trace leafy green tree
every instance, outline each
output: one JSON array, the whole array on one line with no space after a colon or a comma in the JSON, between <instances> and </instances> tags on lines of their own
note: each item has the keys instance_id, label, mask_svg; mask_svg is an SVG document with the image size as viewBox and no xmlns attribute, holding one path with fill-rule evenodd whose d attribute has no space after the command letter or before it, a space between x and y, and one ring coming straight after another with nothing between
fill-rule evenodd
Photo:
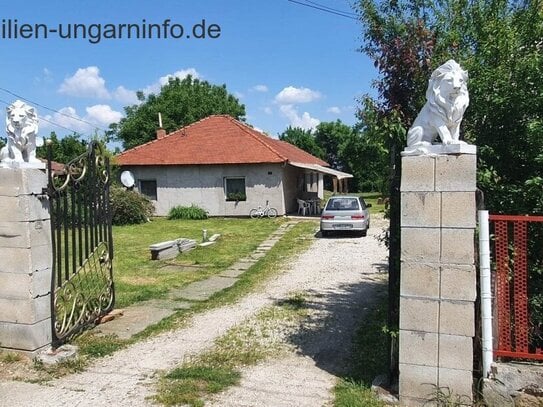
<instances>
[{"instance_id":1,"label":"leafy green tree","mask_svg":"<svg viewBox=\"0 0 543 407\"><path fill-rule=\"evenodd\" d=\"M321 159L325 159L325 154L323 149L318 144L316 140L314 135L311 130L306 130L298 127L294 127L289 126L283 133L279 134L279 139L286 142L296 146L301 149Z\"/></svg>"},{"instance_id":2,"label":"leafy green tree","mask_svg":"<svg viewBox=\"0 0 543 407\"><path fill-rule=\"evenodd\" d=\"M441 48L447 50L461 58L470 75L469 89L471 103L465 118L465 137L479 146L478 185L485 193L486 206L494 213L543 213L543 114L543 94L541 90L543 83L543 10L541 1L529 0L525 2L499 0L466 4L457 0L450 2L449 8L455 17L446 28L448 35L437 44Z\"/></svg>"},{"instance_id":3,"label":"leafy green tree","mask_svg":"<svg viewBox=\"0 0 543 407\"><path fill-rule=\"evenodd\" d=\"M352 127L346 125L339 120L332 122L323 122L318 125L315 130L315 139L317 143L325 152L325 160L334 168L341 170L349 171L350 168L347 162L343 159L342 154L345 144L350 140L352 140L353 131Z\"/></svg>"},{"instance_id":4,"label":"leafy green tree","mask_svg":"<svg viewBox=\"0 0 543 407\"><path fill-rule=\"evenodd\" d=\"M71 135L66 136L61 139L58 138L55 132L51 132L49 138L52 144L52 160L60 163L65 164L87 151L88 144L86 140L81 140L81 136L75 133ZM37 148L36 153L38 157L46 159L47 157L47 145L42 146Z\"/></svg>"},{"instance_id":5,"label":"leafy green tree","mask_svg":"<svg viewBox=\"0 0 543 407\"><path fill-rule=\"evenodd\" d=\"M244 120L245 108L234 96L228 93L225 85L219 86L187 76L183 79L175 78L170 79L168 84L164 85L158 95L151 94L146 97L140 91L138 94L141 104L125 107L126 117L122 118L119 123L111 125L109 134L123 143L124 148L132 148L154 139L158 125L158 112L162 115L163 127L168 133L213 114L228 114L239 120Z\"/></svg>"}]
</instances>

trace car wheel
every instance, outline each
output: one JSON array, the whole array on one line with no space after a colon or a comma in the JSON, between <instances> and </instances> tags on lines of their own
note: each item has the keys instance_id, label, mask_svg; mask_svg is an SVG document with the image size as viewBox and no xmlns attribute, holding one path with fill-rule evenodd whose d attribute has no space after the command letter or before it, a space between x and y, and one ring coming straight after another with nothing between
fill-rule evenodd
<instances>
[{"instance_id":1,"label":"car wheel","mask_svg":"<svg viewBox=\"0 0 543 407\"><path fill-rule=\"evenodd\" d=\"M360 236L364 237L367 236L367 229L364 230L360 232Z\"/></svg>"},{"instance_id":2,"label":"car wheel","mask_svg":"<svg viewBox=\"0 0 543 407\"><path fill-rule=\"evenodd\" d=\"M325 230L321 230L321 235L322 237L326 237L330 236L330 232Z\"/></svg>"}]
</instances>

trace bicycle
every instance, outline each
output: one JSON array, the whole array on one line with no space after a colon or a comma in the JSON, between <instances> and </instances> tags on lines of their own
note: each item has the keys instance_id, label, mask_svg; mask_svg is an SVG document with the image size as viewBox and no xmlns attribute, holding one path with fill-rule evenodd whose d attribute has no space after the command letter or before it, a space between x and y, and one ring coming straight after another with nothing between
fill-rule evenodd
<instances>
[{"instance_id":1,"label":"bicycle","mask_svg":"<svg viewBox=\"0 0 543 407\"><path fill-rule=\"evenodd\" d=\"M274 218L276 217L278 213L276 209L272 207L269 206L269 201L266 201L266 205L263 209L259 204L258 208L254 208L250 210L249 214L251 218L262 218L266 216L269 218Z\"/></svg>"}]
</instances>

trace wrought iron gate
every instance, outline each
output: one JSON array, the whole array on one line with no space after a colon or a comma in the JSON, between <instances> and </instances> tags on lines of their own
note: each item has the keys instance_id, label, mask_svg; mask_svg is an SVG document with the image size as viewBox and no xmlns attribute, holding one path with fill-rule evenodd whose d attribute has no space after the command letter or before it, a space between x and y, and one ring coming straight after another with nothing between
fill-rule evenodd
<instances>
[{"instance_id":1,"label":"wrought iron gate","mask_svg":"<svg viewBox=\"0 0 543 407\"><path fill-rule=\"evenodd\" d=\"M48 172L49 176L48 191L50 206L52 235L53 267L51 293L52 327L52 347L56 348L84 329L95 324L99 318L111 310L114 304L114 288L112 270L113 250L109 196L110 174L109 159L104 154L98 142L91 142L86 153L76 158L59 170L54 171L52 163L52 147L48 145Z\"/></svg>"}]
</instances>

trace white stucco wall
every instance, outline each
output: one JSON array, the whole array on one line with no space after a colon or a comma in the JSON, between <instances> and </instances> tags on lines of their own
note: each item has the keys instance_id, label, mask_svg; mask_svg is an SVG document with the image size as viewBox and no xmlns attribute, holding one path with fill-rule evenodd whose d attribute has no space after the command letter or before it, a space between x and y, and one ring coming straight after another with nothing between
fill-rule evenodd
<instances>
[{"instance_id":1,"label":"white stucco wall","mask_svg":"<svg viewBox=\"0 0 543 407\"><path fill-rule=\"evenodd\" d=\"M135 177L137 189L140 180L156 180L157 186L157 198L155 202L155 214L159 216L165 216L171 207L179 205L188 206L195 204L207 210L210 216L247 216L251 208L264 205L268 199L271 207L275 207L280 215L285 214L285 201L283 195L283 173L284 169L282 164L249 164L245 165L205 165L183 166L150 166L128 167L122 168L132 171ZM224 177L245 177L247 200L238 202L226 201L224 186Z\"/></svg>"}]
</instances>

